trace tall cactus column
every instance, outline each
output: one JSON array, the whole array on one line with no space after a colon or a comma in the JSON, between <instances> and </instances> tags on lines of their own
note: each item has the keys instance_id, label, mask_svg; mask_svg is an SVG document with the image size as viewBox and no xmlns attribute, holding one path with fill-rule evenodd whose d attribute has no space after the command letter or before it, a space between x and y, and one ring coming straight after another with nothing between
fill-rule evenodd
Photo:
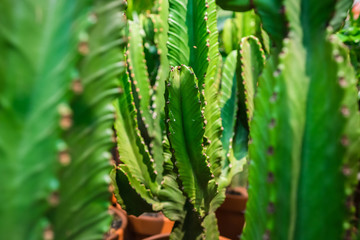
<instances>
[{"instance_id":1,"label":"tall cactus column","mask_svg":"<svg viewBox=\"0 0 360 240\"><path fill-rule=\"evenodd\" d=\"M45 215L52 199L49 194L56 189L58 185L55 174L58 157L57 141L60 136L60 126L66 128L69 124L67 112L59 107L65 96L70 80L70 72L73 66L74 53L76 53L76 39L79 20L89 7L89 1L75 1L67 0L63 1L31 0L20 1L6 0L0 2L0 51L1 55L0 66L0 204L0 239L41 239L45 228L49 223Z\"/></svg>"},{"instance_id":2,"label":"tall cactus column","mask_svg":"<svg viewBox=\"0 0 360 240\"><path fill-rule=\"evenodd\" d=\"M359 116L357 106L356 82L355 75L349 60L348 51L331 32L343 18L351 1L314 1L306 0L298 1L292 0L274 1L254 0L253 5L262 19L264 27L275 42L276 48L272 53L259 80L259 86L254 102L254 117L250 127L250 144L249 151L251 162L250 171L249 202L247 208L244 238L248 240L261 239L302 239L306 240L325 239L341 239L351 236L350 216L351 212L351 197L358 170L356 162L359 152ZM219 1L220 5L226 8L231 1ZM246 1L232 1L240 4L243 9L247 5ZM276 13L277 17L270 17Z\"/></svg>"},{"instance_id":3,"label":"tall cactus column","mask_svg":"<svg viewBox=\"0 0 360 240\"><path fill-rule=\"evenodd\" d=\"M57 193L58 197L58 202L54 207L52 219L55 239L102 239L105 232L108 231L111 219L108 213L109 198L110 194L108 186L110 181L109 174L111 167L110 161L112 157L109 151L115 144L112 128L115 116L115 110L111 102L120 94L119 83L120 76L125 73L125 61L123 53L126 43L125 33L126 17L124 13L126 6L125 0L96 0L92 9L92 13L88 15L90 25L81 35L82 56L80 58L78 70L73 82L73 98L71 102L72 116L72 126L64 133L64 139L67 146L62 152L65 157L67 153L67 161L63 161L59 175L60 187Z\"/></svg>"}]
</instances>

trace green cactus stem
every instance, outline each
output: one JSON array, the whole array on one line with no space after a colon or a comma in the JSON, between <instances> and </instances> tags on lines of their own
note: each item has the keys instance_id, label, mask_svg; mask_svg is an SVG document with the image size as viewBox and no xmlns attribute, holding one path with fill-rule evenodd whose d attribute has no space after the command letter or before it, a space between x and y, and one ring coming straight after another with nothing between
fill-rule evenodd
<instances>
[{"instance_id":1,"label":"green cactus stem","mask_svg":"<svg viewBox=\"0 0 360 240\"><path fill-rule=\"evenodd\" d=\"M356 180L359 139L359 115L357 107L356 82L354 71L350 64L348 51L335 36L329 34L327 27L330 23L335 9L335 1L328 0L320 2L283 0L281 5L287 20L281 27L289 32L282 40L280 51L273 52L264 69L262 75L258 81L259 86L254 101L254 117L250 127L251 134L249 151L250 161L249 199L246 216L247 222L243 239L341 239L352 235L349 219L351 212L351 196ZM259 13L268 10L258 1L253 2ZM268 25L278 25L276 19L267 22Z\"/></svg>"},{"instance_id":2,"label":"green cactus stem","mask_svg":"<svg viewBox=\"0 0 360 240\"><path fill-rule=\"evenodd\" d=\"M48 219L45 215L50 205L57 203L56 191L59 184L55 177L58 160L64 160L66 154L57 148L57 142L60 137L61 128L66 130L71 124L70 112L62 105L70 80L70 72L74 65L74 58L76 54L77 42L76 37L84 16L89 6L88 1L51 1L43 0L10 1L6 0L0 2L0 50L2 57L0 61L0 168L0 199L2 203L0 207L0 238L9 240L16 239L42 239L44 234L52 234Z\"/></svg>"},{"instance_id":3,"label":"green cactus stem","mask_svg":"<svg viewBox=\"0 0 360 240\"><path fill-rule=\"evenodd\" d=\"M119 76L125 73L125 59L122 53L126 44L124 36L126 23L124 12L126 5L123 0L110 0L106 1L96 1L93 12L89 17L92 23L89 30L81 35L88 35L88 40L81 43L90 49L80 59L78 76L73 83L74 96L71 102L73 124L70 129L66 131L64 138L68 147L69 161L63 163L59 174L60 186L58 193L59 203L54 208L52 214L52 221L55 239L101 239L109 229L110 217L108 213L109 189L110 179L108 175L112 157L109 151L114 145L114 134L112 130L114 119L114 109L111 104L113 99L119 95L118 80Z\"/></svg>"}]
</instances>

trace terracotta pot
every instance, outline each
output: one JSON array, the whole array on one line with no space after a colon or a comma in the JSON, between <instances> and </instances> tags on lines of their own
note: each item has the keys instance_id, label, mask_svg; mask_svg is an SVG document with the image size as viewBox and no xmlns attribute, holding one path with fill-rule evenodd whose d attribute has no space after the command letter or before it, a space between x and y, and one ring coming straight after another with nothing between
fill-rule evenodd
<instances>
[{"instance_id":1,"label":"terracotta pot","mask_svg":"<svg viewBox=\"0 0 360 240\"><path fill-rule=\"evenodd\" d=\"M113 206L116 206L117 204L117 200L114 194L114 192L111 197L111 202Z\"/></svg>"},{"instance_id":2,"label":"terracotta pot","mask_svg":"<svg viewBox=\"0 0 360 240\"><path fill-rule=\"evenodd\" d=\"M120 205L121 204L118 204L117 200L114 194L112 194L110 201L111 201L111 205L119 209L122 209Z\"/></svg>"},{"instance_id":3,"label":"terracotta pot","mask_svg":"<svg viewBox=\"0 0 360 240\"><path fill-rule=\"evenodd\" d=\"M242 187L238 187L229 189L226 194L226 198L224 202L216 212L216 214L218 221L218 226L220 234L233 240L238 240L242 232L244 226L245 220L244 212L246 207L246 203L248 199L248 194L246 189Z\"/></svg>"},{"instance_id":4,"label":"terracotta pot","mask_svg":"<svg viewBox=\"0 0 360 240\"><path fill-rule=\"evenodd\" d=\"M144 240L169 240L169 238L170 234L157 234L159 235L154 235L154 236L143 239ZM225 237L220 236L219 239L220 240L231 240Z\"/></svg>"},{"instance_id":5,"label":"terracotta pot","mask_svg":"<svg viewBox=\"0 0 360 240\"><path fill-rule=\"evenodd\" d=\"M360 1L356 0L355 0L352 8L352 12L355 20L359 18L360 12Z\"/></svg>"},{"instance_id":6,"label":"terracotta pot","mask_svg":"<svg viewBox=\"0 0 360 240\"><path fill-rule=\"evenodd\" d=\"M111 206L109 208L110 213L114 214L115 215L121 220L121 224L120 228L110 230L110 236L106 239L109 240L124 240L125 230L127 226L128 222L126 213L124 210Z\"/></svg>"},{"instance_id":7,"label":"terracotta pot","mask_svg":"<svg viewBox=\"0 0 360 240\"><path fill-rule=\"evenodd\" d=\"M153 215L145 215L145 214L138 217L131 215L128 216L129 223L129 227L131 231L132 236L131 237L132 240L139 240L158 234L169 234L173 228L174 222L165 217L162 213L150 213Z\"/></svg>"}]
</instances>

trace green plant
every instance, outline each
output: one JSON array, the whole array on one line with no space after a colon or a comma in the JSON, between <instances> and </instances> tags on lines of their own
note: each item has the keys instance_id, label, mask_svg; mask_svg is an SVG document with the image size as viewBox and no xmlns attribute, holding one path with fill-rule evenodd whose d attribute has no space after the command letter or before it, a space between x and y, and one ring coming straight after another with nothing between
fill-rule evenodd
<instances>
[{"instance_id":1,"label":"green plant","mask_svg":"<svg viewBox=\"0 0 360 240\"><path fill-rule=\"evenodd\" d=\"M360 75L360 63L359 65L360 57L360 49L358 45L359 45L360 39L360 20L359 18L355 19L352 13L349 18L350 19L347 19L344 26L337 34L341 40L345 44L349 47L350 51L350 53L351 61L355 69L357 74L357 78L359 79Z\"/></svg>"},{"instance_id":2,"label":"green plant","mask_svg":"<svg viewBox=\"0 0 360 240\"><path fill-rule=\"evenodd\" d=\"M249 1L236 1L240 10L255 7L262 20L263 26L274 42L275 46L258 82L259 86L254 101L255 108L254 117L250 125L250 139L249 154L250 158L249 201L246 215L247 223L243 239L333 239L350 238L352 234L350 219L352 208L352 194L358 170L357 161L359 154L359 116L357 104L356 81L354 71L350 64L348 51L331 32L341 24L352 1L338 1L328 0L319 2L305 0L299 1L286 0L273 2L261 0L253 0L251 5ZM235 1L218 1L219 5L226 8Z\"/></svg>"},{"instance_id":3,"label":"green plant","mask_svg":"<svg viewBox=\"0 0 360 240\"><path fill-rule=\"evenodd\" d=\"M60 154L63 159L59 176L60 188L56 193L58 200L53 211L52 222L55 239L102 239L105 232L110 228L110 217L107 211L110 197L108 187L110 180L108 175L111 157L109 151L114 145L114 138L112 129L115 111L112 105L113 99L119 95L118 79L121 74L125 74L125 64L123 52L126 42L124 29L126 22L124 13L125 5L124 0L97 0L94 4L89 20L91 25L80 36L81 55L79 61L77 70L74 74L72 83L74 95L71 102L71 116L72 126L65 132L64 137L66 145Z\"/></svg>"},{"instance_id":4,"label":"green plant","mask_svg":"<svg viewBox=\"0 0 360 240\"><path fill-rule=\"evenodd\" d=\"M216 10L214 1L179 1L171 0L168 6L166 1L160 1L154 9L161 9L157 14L139 15L139 22L129 21L129 45L126 53L128 68L128 75L122 77L121 86L123 92L115 104L117 111L116 127L119 155L122 163L113 170L112 177L116 187L116 195L119 202L130 214L138 215L147 211L163 211L166 216L175 222L171 239L217 239L219 234L216 228L215 211L224 199L225 188L229 185L233 176L242 170L247 152L247 124L245 95L239 100L237 94L241 89L242 83L240 62L235 51L225 63L221 91L216 81L219 58L216 23ZM244 39L244 56L250 63L263 57L259 42L254 38ZM242 122L236 120L238 114L244 114ZM220 104L218 95L219 91L223 92ZM238 111L238 105L242 100L242 111ZM150 61L159 61L159 64L147 63ZM169 14L169 28L166 23ZM259 74L254 67L254 75ZM157 50L150 51L153 45ZM171 74L167 75L171 65Z\"/></svg>"},{"instance_id":5,"label":"green plant","mask_svg":"<svg viewBox=\"0 0 360 240\"><path fill-rule=\"evenodd\" d=\"M226 19L224 26L221 32L220 45L223 49L219 48L223 56L224 54L228 55L232 51L238 49L240 42L243 37L251 36L255 36L260 39L267 53L269 49L269 38L263 30L261 26L260 18L256 15L254 11L249 11L241 13L238 12L234 13L234 17Z\"/></svg>"},{"instance_id":6,"label":"green plant","mask_svg":"<svg viewBox=\"0 0 360 240\"><path fill-rule=\"evenodd\" d=\"M124 69L119 62L123 57L119 48L123 39L117 39L119 32L112 32L120 29L124 19L119 20L118 14L123 6L123 1L89 1L85 0L47 1L40 0L10 1L5 0L0 3L1 14L0 19L0 51L3 57L0 61L0 183L0 239L100 239L106 229L107 217L107 184L105 183L109 156L103 153L109 149L108 141L112 134L105 130L112 126L113 115L105 102L110 100L103 98L119 91L113 88L113 79ZM73 82L74 90L77 94L71 105L72 109L66 107L71 80L74 76L80 78ZM104 68L116 62L116 69ZM79 52L86 55L79 61ZM95 9L96 14L88 16ZM76 68L80 74L74 74Z\"/></svg>"},{"instance_id":7,"label":"green plant","mask_svg":"<svg viewBox=\"0 0 360 240\"><path fill-rule=\"evenodd\" d=\"M225 60L222 72L220 97L221 115L223 130L222 138L223 149L225 160L231 166L236 166L234 159L239 160L248 155L248 148L249 122L253 115L253 99L257 82L257 79L262 71L265 59L265 54L258 39L252 36L241 39L238 50L232 51ZM230 174L232 175L226 179L231 180L235 174ZM244 184L247 179L238 179ZM224 182L224 186L230 184L230 182ZM222 171L227 175L227 171ZM232 167L231 171L235 170ZM244 172L245 176L248 173Z\"/></svg>"},{"instance_id":8,"label":"green plant","mask_svg":"<svg viewBox=\"0 0 360 240\"><path fill-rule=\"evenodd\" d=\"M76 52L75 38L76 34L73 30L76 20L87 5L84 1L66 1L58 2L27 0L29 1L1 1L1 22L0 51L3 57L0 61L0 83L1 87L0 108L0 156L1 160L0 173L1 178L0 191L1 204L0 209L1 220L0 227L0 236L4 239L41 239L44 227L48 224L45 213L48 207L47 198L56 187L55 166L57 153L56 142L59 137L60 119L58 112L58 107L66 92L71 69L73 56Z\"/></svg>"}]
</instances>

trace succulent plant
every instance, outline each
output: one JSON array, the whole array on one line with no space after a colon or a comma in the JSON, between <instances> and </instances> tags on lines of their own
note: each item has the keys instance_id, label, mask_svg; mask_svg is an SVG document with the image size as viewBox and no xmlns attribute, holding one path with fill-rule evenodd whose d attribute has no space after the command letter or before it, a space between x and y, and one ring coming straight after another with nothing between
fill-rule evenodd
<instances>
[{"instance_id":1,"label":"succulent plant","mask_svg":"<svg viewBox=\"0 0 360 240\"><path fill-rule=\"evenodd\" d=\"M119 95L118 79L126 70L123 52L126 45L125 33L126 17L124 13L126 3L122 0L97 0L94 5L89 16L90 25L81 35L81 45L83 49L79 61L78 70L74 75L74 79L72 83L74 95L71 102L71 112L72 126L64 133L65 147L61 153L63 160L59 176L60 188L56 193L58 200L53 210L52 222L55 239L102 239L105 232L110 228L110 216L107 211L109 203L109 192L108 187L110 183L109 172L112 157L109 151L114 145L113 126L115 110L111 102Z\"/></svg>"},{"instance_id":2,"label":"succulent plant","mask_svg":"<svg viewBox=\"0 0 360 240\"><path fill-rule=\"evenodd\" d=\"M350 0L337 1L329 0L318 2L304 0L300 1L283 0L274 2L259 0L253 0L249 6L250 1L218 1L219 6L226 7L236 2L239 10L254 7L261 18L264 28L276 44L258 82L258 88L254 101L254 116L250 126L250 141L249 152L250 160L249 199L246 215L247 222L243 239L350 239L352 234L350 220L352 208L352 194L358 170L357 161L359 154L359 116L357 104L356 81L354 71L350 64L348 51L332 32L346 16L347 6L352 5Z\"/></svg>"},{"instance_id":3,"label":"succulent plant","mask_svg":"<svg viewBox=\"0 0 360 240\"><path fill-rule=\"evenodd\" d=\"M45 214L48 208L48 199L52 191L57 187L56 172L57 141L60 137L60 126L66 128L68 124L66 114L60 106L64 98L70 78L70 71L73 64L72 60L76 52L77 21L88 6L87 1L48 1L44 0L10 1L6 0L0 2L1 18L0 52L3 56L0 61L0 126L0 179L0 199L2 203L0 207L0 239L42 239L44 228L48 223Z\"/></svg>"},{"instance_id":4,"label":"succulent plant","mask_svg":"<svg viewBox=\"0 0 360 240\"><path fill-rule=\"evenodd\" d=\"M225 190L234 175L242 170L247 152L248 123L246 113L245 94L240 100L237 96L240 90L244 91L240 56L235 50L224 64L221 90L217 81L219 67L218 36L216 25L216 6L214 1L181 1L171 0L168 5L167 1L159 1L154 7L159 11L155 14L140 15L138 19L129 22L129 43L126 53L128 74L121 79L122 93L116 102L117 116L115 127L117 134L118 149L121 163L112 171L112 177L116 187L116 195L119 202L129 214L139 215L147 211L163 211L166 216L176 222L170 239L218 239L219 235L216 226L215 210L221 205L225 196ZM260 43L255 37L244 40L242 56L249 63L244 70L252 69L249 65L258 59L264 60ZM257 65L253 68L254 75L259 74ZM238 114L243 114L243 123L237 118ZM157 50L150 54L151 46L155 46ZM159 61L159 64L148 63L148 61ZM237 110L242 100L242 111ZM252 48L254 43L258 48L257 52ZM219 102L219 91L223 93ZM152 76L157 71L157 77ZM246 71L247 76L252 74Z\"/></svg>"},{"instance_id":5,"label":"succulent plant","mask_svg":"<svg viewBox=\"0 0 360 240\"><path fill-rule=\"evenodd\" d=\"M228 18L224 23L224 26L222 30L220 40L223 45L224 50L227 56L231 51L239 49L240 40L244 37L251 36L255 36L261 40L264 38L264 46L266 46L266 50L268 50L268 36L264 32L261 27L260 18L256 15L254 11L248 11L246 12L236 12L232 18Z\"/></svg>"},{"instance_id":6,"label":"succulent plant","mask_svg":"<svg viewBox=\"0 0 360 240\"><path fill-rule=\"evenodd\" d=\"M223 144L224 160L222 173L225 177L222 186L228 186L233 176L240 172L239 167L242 168L241 160L248 155L249 122L252 118L254 109L253 99L256 91L257 79L262 72L265 60L265 55L260 42L257 38L252 36L242 38L238 49L231 52L227 57L224 63L222 72L220 98L221 114L223 129L223 134L221 139ZM228 168L229 172L225 171L224 167Z\"/></svg>"},{"instance_id":7,"label":"succulent plant","mask_svg":"<svg viewBox=\"0 0 360 240\"><path fill-rule=\"evenodd\" d=\"M121 62L123 57L120 46L125 41L120 36L120 29L124 22L118 14L124 6L124 1L70 1L45 1L41 0L9 1L5 0L0 2L1 14L1 22L0 51L3 57L0 61L0 128L0 198L2 202L0 209L0 239L101 239L108 227L109 219L107 212L109 194L108 189L109 154L105 154L109 149L112 136L111 128L114 117L112 106L106 105L118 90L114 81L117 75L126 70ZM76 96L72 100L71 109L67 105L71 78L76 78L72 85ZM86 55L79 59L79 53ZM95 15L88 15L95 10Z\"/></svg>"}]
</instances>

